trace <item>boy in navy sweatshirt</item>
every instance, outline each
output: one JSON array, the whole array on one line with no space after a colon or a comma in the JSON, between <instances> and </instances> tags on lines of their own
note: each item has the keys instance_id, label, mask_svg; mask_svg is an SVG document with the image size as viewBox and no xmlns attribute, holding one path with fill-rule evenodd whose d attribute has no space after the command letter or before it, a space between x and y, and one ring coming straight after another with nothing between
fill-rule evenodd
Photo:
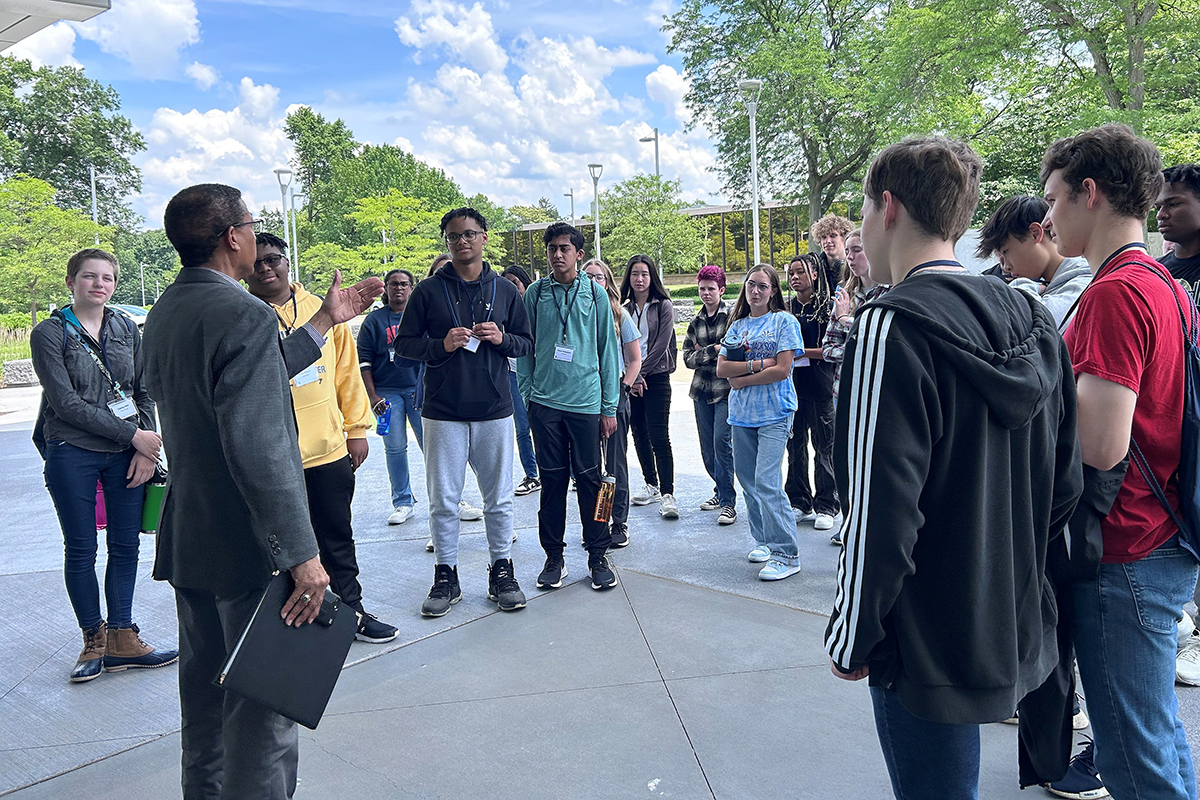
<instances>
[{"instance_id":1,"label":"boy in navy sweatshirt","mask_svg":"<svg viewBox=\"0 0 1200 800\"><path fill-rule=\"evenodd\" d=\"M862 238L874 281L893 285L890 292L859 310L845 351L835 432L835 472L846 509L836 599L825 639L834 675L850 681L869 677L879 739L897 797L975 798L979 767L979 724L1007 719L1024 695L1041 684L1058 661L1054 596L1044 572L1048 540L1061 534L1083 485L1075 431L1076 401L1069 360L1052 318L1041 303L993 278L970 275L954 257L954 244L967 229L978 201L981 161L966 144L938 137L908 139L885 149L869 167L864 184Z\"/></svg>"}]
</instances>

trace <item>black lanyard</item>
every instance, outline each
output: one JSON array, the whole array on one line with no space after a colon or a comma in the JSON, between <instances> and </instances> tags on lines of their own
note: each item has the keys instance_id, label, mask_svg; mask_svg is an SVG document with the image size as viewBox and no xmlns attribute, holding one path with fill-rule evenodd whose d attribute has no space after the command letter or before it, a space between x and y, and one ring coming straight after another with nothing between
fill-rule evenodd
<instances>
[{"instance_id":1,"label":"black lanyard","mask_svg":"<svg viewBox=\"0 0 1200 800\"><path fill-rule=\"evenodd\" d=\"M442 280L442 284L446 301L455 323L455 327L462 327L455 305L450 298L447 285L447 281ZM493 290L491 303L488 308L488 314L483 322L490 322L495 305L497 286L497 279L492 280ZM476 324L475 313L475 305L482 293L482 287L480 287L480 293L473 301L468 297L471 316L472 327Z\"/></svg>"},{"instance_id":2,"label":"black lanyard","mask_svg":"<svg viewBox=\"0 0 1200 800\"><path fill-rule=\"evenodd\" d=\"M88 353L100 371L104 379L108 382L113 393L119 398L123 399L127 396L113 376L107 363L107 357L105 344L106 334L105 324L102 319L99 344L101 355L97 356L96 349L89 342L95 341L81 324L75 323L64 315L64 320L69 328L74 329L71 334L79 340L81 344ZM70 315L75 316L72 309Z\"/></svg>"},{"instance_id":3,"label":"black lanyard","mask_svg":"<svg viewBox=\"0 0 1200 800\"><path fill-rule=\"evenodd\" d=\"M1135 248L1146 249L1146 245L1141 242L1131 242L1119 248L1107 257L1103 262L1095 274L1097 278L1110 263L1120 255L1131 249ZM1092 284L1090 283L1076 298L1064 316L1061 324L1058 329L1060 333L1064 332L1079 305L1084 294Z\"/></svg>"},{"instance_id":4,"label":"black lanyard","mask_svg":"<svg viewBox=\"0 0 1200 800\"><path fill-rule=\"evenodd\" d=\"M568 288L564 286L564 302L567 304L565 314L562 306L557 299L555 288L558 282L551 280L551 294L556 307L556 311L562 324L562 342L565 344L567 340L567 332L569 319L582 284L582 279L577 275L574 287L574 294L571 294Z\"/></svg>"},{"instance_id":5,"label":"black lanyard","mask_svg":"<svg viewBox=\"0 0 1200 800\"><path fill-rule=\"evenodd\" d=\"M957 267L962 269L963 265L959 262L952 260L934 260L919 264L909 271L902 280L905 280L920 271L927 269L944 266Z\"/></svg>"},{"instance_id":6,"label":"black lanyard","mask_svg":"<svg viewBox=\"0 0 1200 800\"><path fill-rule=\"evenodd\" d=\"M1139 248L1145 251L1146 245L1142 242L1131 242L1120 247L1106 258L1102 263L1096 273L1098 275L1114 260L1123 253L1133 248Z\"/></svg>"},{"instance_id":7,"label":"black lanyard","mask_svg":"<svg viewBox=\"0 0 1200 800\"><path fill-rule=\"evenodd\" d=\"M289 327L277 310L273 308L280 323L284 330L280 333L281 338L285 338L290 335L294 331L298 316L298 310L295 292L291 292L291 302L293 306L293 313L292 326Z\"/></svg>"}]
</instances>

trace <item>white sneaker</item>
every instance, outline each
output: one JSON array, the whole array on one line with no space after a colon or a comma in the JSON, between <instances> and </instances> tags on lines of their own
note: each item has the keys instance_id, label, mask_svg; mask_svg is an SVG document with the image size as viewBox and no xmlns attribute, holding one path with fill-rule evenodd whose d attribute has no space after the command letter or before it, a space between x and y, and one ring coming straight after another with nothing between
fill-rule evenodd
<instances>
[{"instance_id":1,"label":"white sneaker","mask_svg":"<svg viewBox=\"0 0 1200 800\"><path fill-rule=\"evenodd\" d=\"M642 488L630 498L633 505L642 506L659 501L661 497L660 491L657 487L644 484Z\"/></svg>"},{"instance_id":2,"label":"white sneaker","mask_svg":"<svg viewBox=\"0 0 1200 800\"><path fill-rule=\"evenodd\" d=\"M1181 649L1191 637L1196 627L1195 622L1186 610L1181 610L1182 617L1177 626L1177 649Z\"/></svg>"},{"instance_id":3,"label":"white sneaker","mask_svg":"<svg viewBox=\"0 0 1200 800\"><path fill-rule=\"evenodd\" d=\"M760 571L758 576L760 580L767 581L772 581L781 580L799 573L801 570L800 564L792 565L773 556Z\"/></svg>"},{"instance_id":4,"label":"white sneaker","mask_svg":"<svg viewBox=\"0 0 1200 800\"><path fill-rule=\"evenodd\" d=\"M834 517L828 514L820 513L821 514L816 514L813 522L815 530L821 531L833 529L834 524Z\"/></svg>"},{"instance_id":5,"label":"white sneaker","mask_svg":"<svg viewBox=\"0 0 1200 800\"><path fill-rule=\"evenodd\" d=\"M425 547L426 551L432 553L435 549L434 542L431 537L427 542Z\"/></svg>"},{"instance_id":6,"label":"white sneaker","mask_svg":"<svg viewBox=\"0 0 1200 800\"><path fill-rule=\"evenodd\" d=\"M1077 731L1086 729L1090 725L1090 721L1084 710L1081 708L1078 712L1073 715L1072 724L1072 728Z\"/></svg>"},{"instance_id":7,"label":"white sneaker","mask_svg":"<svg viewBox=\"0 0 1200 800\"><path fill-rule=\"evenodd\" d=\"M665 519L678 519L679 513L677 505L674 496L670 493L661 495L660 506L660 516Z\"/></svg>"},{"instance_id":8,"label":"white sneaker","mask_svg":"<svg viewBox=\"0 0 1200 800\"><path fill-rule=\"evenodd\" d=\"M817 515L812 511L805 512L796 507L792 507L794 518L797 524L801 523L812 522L815 520Z\"/></svg>"},{"instance_id":9,"label":"white sneaker","mask_svg":"<svg viewBox=\"0 0 1200 800\"><path fill-rule=\"evenodd\" d=\"M1176 669L1176 678L1179 683L1194 686L1200 686L1200 634L1192 634L1177 655Z\"/></svg>"},{"instance_id":10,"label":"white sneaker","mask_svg":"<svg viewBox=\"0 0 1200 800\"><path fill-rule=\"evenodd\" d=\"M402 506L395 509L386 522L390 525L397 525L402 524L412 517L414 513L414 507L410 506Z\"/></svg>"},{"instance_id":11,"label":"white sneaker","mask_svg":"<svg viewBox=\"0 0 1200 800\"><path fill-rule=\"evenodd\" d=\"M458 505L460 521L476 521L482 519L484 514L483 510L470 505L461 499Z\"/></svg>"},{"instance_id":12,"label":"white sneaker","mask_svg":"<svg viewBox=\"0 0 1200 800\"><path fill-rule=\"evenodd\" d=\"M758 545L748 553L747 560L752 563L763 563L768 561L771 556L770 549L764 545Z\"/></svg>"}]
</instances>

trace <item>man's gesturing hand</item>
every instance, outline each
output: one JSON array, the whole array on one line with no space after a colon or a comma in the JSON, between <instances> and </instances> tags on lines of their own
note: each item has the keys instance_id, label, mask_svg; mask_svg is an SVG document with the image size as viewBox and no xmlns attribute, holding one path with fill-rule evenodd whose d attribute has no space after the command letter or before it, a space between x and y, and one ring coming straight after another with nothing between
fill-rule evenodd
<instances>
[{"instance_id":1,"label":"man's gesturing hand","mask_svg":"<svg viewBox=\"0 0 1200 800\"><path fill-rule=\"evenodd\" d=\"M325 336L333 325L347 322L360 314L368 308L374 300L382 294L384 289L382 281L376 277L367 278L348 288L341 288L341 271L337 270L330 288L326 294L319 310L309 321L321 336Z\"/></svg>"},{"instance_id":2,"label":"man's gesturing hand","mask_svg":"<svg viewBox=\"0 0 1200 800\"><path fill-rule=\"evenodd\" d=\"M324 597L325 591L329 584L329 577L320 562L319 556L308 560L289 569L295 584L295 588L282 610L281 614L286 624L298 627L311 622L318 616ZM307 602L302 599L308 597Z\"/></svg>"}]
</instances>

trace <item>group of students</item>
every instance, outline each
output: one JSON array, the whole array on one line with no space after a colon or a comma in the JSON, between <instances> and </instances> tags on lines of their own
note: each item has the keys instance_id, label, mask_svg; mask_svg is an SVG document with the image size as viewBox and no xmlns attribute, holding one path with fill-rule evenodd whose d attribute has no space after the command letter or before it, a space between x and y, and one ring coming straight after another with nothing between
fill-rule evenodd
<instances>
[{"instance_id":1,"label":"group of students","mask_svg":"<svg viewBox=\"0 0 1200 800\"><path fill-rule=\"evenodd\" d=\"M701 447L720 524L736 520L735 475L743 491L761 579L776 580L798 572L797 516L827 530L842 515L837 589L825 642L834 676L869 680L880 742L897 797L976 798L980 723L1005 720L1019 707L1022 784L1044 783L1062 797L1197 798L1195 773L1173 684L1200 661L1200 634L1180 629L1182 609L1196 590L1198 533L1187 528L1179 483L1185 396L1185 322L1197 313L1184 286L1200 273L1200 167L1163 168L1156 147L1124 126L1106 125L1054 143L1041 163L1044 198L1009 199L985 225L979 251L999 255L1004 282L968 274L953 254L977 207L982 163L966 144L939 137L911 138L884 149L866 172L861 230L835 218L818 225L822 254L797 256L788 266L789 302L776 269L763 263L749 270L730 312L720 306L726 277L714 266L697 276L702 307L683 342ZM162 448L150 397L169 397L176 461L186 472L165 514L154 573L176 586L187 671L180 681L185 720L211 705L212 688L199 676L235 625L227 595L259 586L258 562L293 571L297 589L282 613L290 624L312 619L311 594L328 583L360 616L359 638L387 642L397 631L364 611L348 512L373 410L390 403L396 430L413 424L424 452L435 568L422 614L441 617L461 598L456 551L467 468L479 481L489 552L487 596L506 612L526 606L512 559L514 444L526 419L535 458L521 444L526 490L541 489L537 532L546 557L536 585L547 590L564 585L568 486L575 481L592 588L604 591L617 583L606 553L629 542L626 502L658 501L662 517L677 516L667 416L676 351L670 302L650 258L627 262L621 290L604 262L584 262L584 237L570 225L555 222L543 234L550 273L536 282L514 267L499 276L483 259L488 222L473 208L453 209L440 222L449 255L425 281L401 270L388 273L388 304L367 318L357 346L344 325L384 288L376 278L319 299L288 279L285 244L269 234L246 235L252 220L235 189L208 184L183 191L168 206L167 227L187 270L158 309L144 378L139 332L104 308L119 275L115 258L99 250L82 250L67 266L73 303L34 329L32 355L46 394L35 432L66 544L66 585L86 642L71 680L91 680L102 671L166 666L179 656L143 643L131 616L142 488ZM107 621L101 613L95 571L95 488L100 482L108 507ZM179 327L209 313L195 302L219 293L229 314L213 324L259 326L218 342ZM1070 760L1076 660L1089 706L1095 744ZM247 465L265 451L294 454L304 482L276 484ZM386 441L394 514L413 506L399 442ZM257 499L218 513L207 486L226 472L252 482L233 490ZM278 417L261 417L252 391L289 390L297 435ZM1151 206L1175 251L1160 264L1147 254L1141 235ZM630 498L624 436L632 427L646 486ZM244 352L265 321L278 331L281 353ZM314 543L289 540L305 490ZM210 380L181 363L194 355L213 370L210 394L186 388ZM242 509L255 538L230 538L228 515ZM610 519L595 512L610 473L618 485ZM273 555L239 560L232 553L260 539ZM806 483L808 437L817 455L815 492ZM259 305L253 309L231 292L240 276ZM225 706L225 721L251 713Z\"/></svg>"}]
</instances>

